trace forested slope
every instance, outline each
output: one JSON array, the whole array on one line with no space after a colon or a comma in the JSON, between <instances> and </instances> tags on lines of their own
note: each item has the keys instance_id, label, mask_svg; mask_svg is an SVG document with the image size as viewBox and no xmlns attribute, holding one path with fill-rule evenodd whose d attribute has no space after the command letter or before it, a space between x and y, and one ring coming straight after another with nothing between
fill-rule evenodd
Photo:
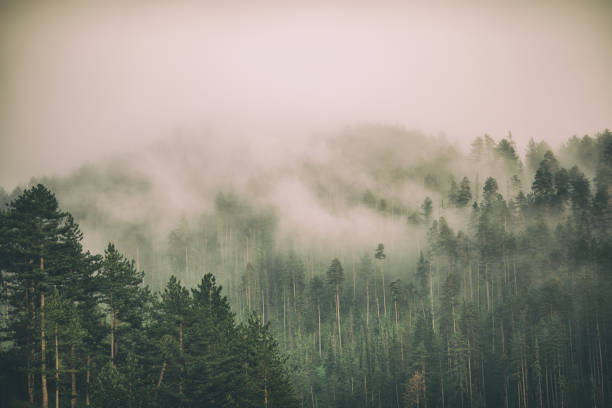
<instances>
[{"instance_id":1,"label":"forested slope","mask_svg":"<svg viewBox=\"0 0 612 408\"><path fill-rule=\"evenodd\" d=\"M309 155L288 168L285 179L254 173L241 188L194 182L202 199L192 212L180 214L148 203L137 223L120 220L120 204L158 197L154 179L144 174L117 171L114 183L104 168L87 168L67 178L44 179L88 231L112 238L135 262L129 262L110 244L102 257L91 255L81 249L79 230L70 217L52 205L53 197L43 186L16 192L2 218L4 350L6 384L14 384L10 395L41 400L45 372L51 402L58 382L62 405L70 402L73 376L79 405L89 398L92 406L117 406L115 396L131 406L233 406L252 406L473 407L542 407L607 406L611 404L610 353L612 334L612 216L610 205L612 178L612 134L607 130L594 137L572 138L555 153L543 142L531 142L524 157L520 158L511 136L497 141L486 135L474 141L469 156L444 141L394 128L367 127L351 129L325 143L325 154ZM100 190L117 195L119 208L113 213L94 199ZM24 215L40 207L49 219L57 219L57 227ZM45 227L62 236L47 242ZM166 231L155 226L156 220L175 225ZM60 366L54 369L56 337ZM225 286L221 294L211 273ZM46 296L44 324L41 299ZM173 222L160 218L172 213Z\"/></svg>"}]
</instances>

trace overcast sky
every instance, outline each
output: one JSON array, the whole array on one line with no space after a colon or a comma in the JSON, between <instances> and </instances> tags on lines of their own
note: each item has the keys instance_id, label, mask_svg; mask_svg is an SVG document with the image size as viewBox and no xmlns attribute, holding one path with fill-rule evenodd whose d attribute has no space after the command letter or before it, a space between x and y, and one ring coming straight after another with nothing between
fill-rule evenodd
<instances>
[{"instance_id":1,"label":"overcast sky","mask_svg":"<svg viewBox=\"0 0 612 408\"><path fill-rule=\"evenodd\" d=\"M604 2L541 2L537 7L525 2L477 2L397 2L240 2L126 2L130 6L98 2L71 3L3 1L0 6L0 185L9 189L33 176L60 174L81 164L183 132L209 138L211 133L234 132L257 143L283 140L287 143L314 130L372 121L398 124L430 134L445 133L451 141L466 145L476 136L488 133L497 139L511 131L522 149L531 136L557 145L573 134L592 134L612 125L612 8Z\"/></svg>"}]
</instances>

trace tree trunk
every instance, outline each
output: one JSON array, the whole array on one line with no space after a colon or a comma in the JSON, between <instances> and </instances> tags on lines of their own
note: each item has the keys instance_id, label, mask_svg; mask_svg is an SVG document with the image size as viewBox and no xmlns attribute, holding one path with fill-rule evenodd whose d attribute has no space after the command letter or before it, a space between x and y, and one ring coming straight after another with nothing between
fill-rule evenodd
<instances>
[{"instance_id":1,"label":"tree trunk","mask_svg":"<svg viewBox=\"0 0 612 408\"><path fill-rule=\"evenodd\" d=\"M267 408L268 406L268 395L267 378L267 374L265 369L264 371L264 407Z\"/></svg>"},{"instance_id":2,"label":"tree trunk","mask_svg":"<svg viewBox=\"0 0 612 408\"><path fill-rule=\"evenodd\" d=\"M185 264L186 262L185 269L185 279L188 279L189 273L189 261L188 252L188 248L186 245L185 250ZM184 284L182 280L180 284Z\"/></svg>"},{"instance_id":3,"label":"tree trunk","mask_svg":"<svg viewBox=\"0 0 612 408\"><path fill-rule=\"evenodd\" d=\"M370 306L369 287L369 283L370 282L366 281L366 329L369 329L369 312Z\"/></svg>"},{"instance_id":4,"label":"tree trunk","mask_svg":"<svg viewBox=\"0 0 612 408\"><path fill-rule=\"evenodd\" d=\"M45 354L46 350L45 329L44 314L45 296L42 292L40 296L41 316L41 372L42 394L42 404L43 408L48 408L48 393L47 389L46 366L46 358ZM41 256L41 271L43 268L43 259Z\"/></svg>"},{"instance_id":5,"label":"tree trunk","mask_svg":"<svg viewBox=\"0 0 612 408\"><path fill-rule=\"evenodd\" d=\"M314 396L313 387L311 386L310 388L311 392L311 396L312 406L313 408L316 407L315 399Z\"/></svg>"},{"instance_id":6,"label":"tree trunk","mask_svg":"<svg viewBox=\"0 0 612 408\"><path fill-rule=\"evenodd\" d=\"M318 315L318 341L319 351L320 359L322 356L321 337L321 327L320 308L320 303L317 303Z\"/></svg>"},{"instance_id":7,"label":"tree trunk","mask_svg":"<svg viewBox=\"0 0 612 408\"><path fill-rule=\"evenodd\" d=\"M57 323L55 326L55 404L56 408L59 408L59 351L58 336L58 332Z\"/></svg>"},{"instance_id":8,"label":"tree trunk","mask_svg":"<svg viewBox=\"0 0 612 408\"><path fill-rule=\"evenodd\" d=\"M432 330L436 331L435 330L435 314L434 310L433 289L433 277L432 273L431 264L429 266L430 287L430 301L431 305L432 323Z\"/></svg>"},{"instance_id":9,"label":"tree trunk","mask_svg":"<svg viewBox=\"0 0 612 408\"><path fill-rule=\"evenodd\" d=\"M181 354L181 358L183 365L183 367L181 367L181 377L179 383L179 394L183 394L183 375L184 369L183 348L183 325L181 321L179 324L179 349Z\"/></svg>"},{"instance_id":10,"label":"tree trunk","mask_svg":"<svg viewBox=\"0 0 612 408\"><path fill-rule=\"evenodd\" d=\"M71 347L71 388L72 392L71 401L71 408L76 408L77 400L76 376L75 361L75 346L74 343Z\"/></svg>"},{"instance_id":11,"label":"tree trunk","mask_svg":"<svg viewBox=\"0 0 612 408\"><path fill-rule=\"evenodd\" d=\"M364 382L365 400L365 407L367 408L368 406L368 398L367 381L367 375L364 375Z\"/></svg>"},{"instance_id":12,"label":"tree trunk","mask_svg":"<svg viewBox=\"0 0 612 408\"><path fill-rule=\"evenodd\" d=\"M164 375L167 366L167 362L165 361L164 361L162 366L158 380L156 386L157 389L159 389L161 385Z\"/></svg>"},{"instance_id":13,"label":"tree trunk","mask_svg":"<svg viewBox=\"0 0 612 408\"><path fill-rule=\"evenodd\" d=\"M115 320L113 306L113 296L112 291L111 289L110 296L110 357L112 365L114 366L114 356L115 358L114 349L114 322Z\"/></svg>"},{"instance_id":14,"label":"tree trunk","mask_svg":"<svg viewBox=\"0 0 612 408\"><path fill-rule=\"evenodd\" d=\"M339 288L337 284L336 286L336 297L337 321L338 327L339 345L339 349L342 354L342 345L341 330L340 309L340 303Z\"/></svg>"},{"instance_id":15,"label":"tree trunk","mask_svg":"<svg viewBox=\"0 0 612 408\"><path fill-rule=\"evenodd\" d=\"M399 316L397 304L397 300L394 300L395 318L396 330L399 337L400 343L401 360L404 361L404 354L403 341L402 334L399 329Z\"/></svg>"},{"instance_id":16,"label":"tree trunk","mask_svg":"<svg viewBox=\"0 0 612 408\"><path fill-rule=\"evenodd\" d=\"M92 355L88 354L87 359L87 363L86 382L86 406L90 407L90 396L89 392L90 376L91 356Z\"/></svg>"},{"instance_id":17,"label":"tree trunk","mask_svg":"<svg viewBox=\"0 0 612 408\"><path fill-rule=\"evenodd\" d=\"M117 317L117 312L118 311L114 310L113 317L113 325L114 341L114 356L117 357L118 351L118 336L116 335L117 331L118 320Z\"/></svg>"},{"instance_id":18,"label":"tree trunk","mask_svg":"<svg viewBox=\"0 0 612 408\"><path fill-rule=\"evenodd\" d=\"M27 383L29 400L30 404L34 404L34 375L32 372L32 368L31 364L34 359L35 352L34 348L31 348L30 353L27 364L28 371L27 376ZM29 344L29 340L28 338L28 342Z\"/></svg>"},{"instance_id":19,"label":"tree trunk","mask_svg":"<svg viewBox=\"0 0 612 408\"><path fill-rule=\"evenodd\" d=\"M30 337L28 334L26 341L26 343L30 349L30 352L27 358L27 390L30 404L34 404L34 376L32 372L32 364L34 360L35 356L35 350ZM25 301L28 308L28 314L32 323L34 320L34 309L33 302L30 296L31 291L33 294L33 288L29 287L25 292Z\"/></svg>"},{"instance_id":20,"label":"tree trunk","mask_svg":"<svg viewBox=\"0 0 612 408\"><path fill-rule=\"evenodd\" d=\"M378 291L377 286L376 279L374 279L375 299L377 312L377 316L380 322L380 309Z\"/></svg>"},{"instance_id":21,"label":"tree trunk","mask_svg":"<svg viewBox=\"0 0 612 408\"><path fill-rule=\"evenodd\" d=\"M386 316L387 312L386 305L386 289L385 284L384 265L384 259L381 264L382 287L383 297L384 315Z\"/></svg>"},{"instance_id":22,"label":"tree trunk","mask_svg":"<svg viewBox=\"0 0 612 408\"><path fill-rule=\"evenodd\" d=\"M353 281L353 300L356 296L356 274L355 263L354 254L352 254L352 263Z\"/></svg>"}]
</instances>

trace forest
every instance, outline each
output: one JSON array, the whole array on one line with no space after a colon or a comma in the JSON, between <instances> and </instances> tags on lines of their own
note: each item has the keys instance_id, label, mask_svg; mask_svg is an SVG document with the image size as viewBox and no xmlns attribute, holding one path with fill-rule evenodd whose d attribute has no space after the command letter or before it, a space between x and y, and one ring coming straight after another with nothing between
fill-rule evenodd
<instances>
[{"instance_id":1,"label":"forest","mask_svg":"<svg viewBox=\"0 0 612 408\"><path fill-rule=\"evenodd\" d=\"M68 175L36 178L8 193L0 188L0 407L115 407L519 407L603 407L612 405L612 132L605 130L593 136L572 137L556 151L544 142L531 140L522 156L510 134L497 141L488 135L475 138L466 154L448 141L395 127L376 125L351 128L322 140L326 154L302 156L282 180L267 173L251 174L243 184L202 181L193 167L185 167L182 187L198 198L190 211L178 211L162 203L154 176L134 169L134 161L87 165ZM159 148L165 157L188 158L201 152L184 145L176 150Z\"/></svg>"}]
</instances>

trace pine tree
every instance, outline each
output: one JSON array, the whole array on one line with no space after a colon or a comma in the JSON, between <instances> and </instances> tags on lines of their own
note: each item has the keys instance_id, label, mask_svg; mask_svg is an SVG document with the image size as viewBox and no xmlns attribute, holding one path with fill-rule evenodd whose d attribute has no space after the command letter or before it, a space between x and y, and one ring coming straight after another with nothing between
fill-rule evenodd
<instances>
[{"instance_id":1,"label":"pine tree","mask_svg":"<svg viewBox=\"0 0 612 408\"><path fill-rule=\"evenodd\" d=\"M333 288L335 295L336 315L337 319L338 337L339 351L342 352L342 335L340 315L340 292L342 283L344 279L343 268L340 262L337 258L334 258L331 263L328 269L327 274L327 283Z\"/></svg>"},{"instance_id":2,"label":"pine tree","mask_svg":"<svg viewBox=\"0 0 612 408\"><path fill-rule=\"evenodd\" d=\"M467 177L463 177L459 187L455 202L458 207L464 207L468 205L472 198L472 196L469 179Z\"/></svg>"},{"instance_id":3,"label":"pine tree","mask_svg":"<svg viewBox=\"0 0 612 408\"><path fill-rule=\"evenodd\" d=\"M120 322L124 322L132 326L137 326L141 318L139 306L141 306L143 292L141 286L144 274L135 270L134 261L130 261L120 254L113 244L109 243L105 251L100 273L98 276L99 286L103 301L109 306L109 331L110 363L115 364L118 352L119 338L118 330Z\"/></svg>"},{"instance_id":4,"label":"pine tree","mask_svg":"<svg viewBox=\"0 0 612 408\"><path fill-rule=\"evenodd\" d=\"M34 401L34 374L35 339L39 342L42 404L44 408L48 407L47 372L47 342L45 318L45 296L55 287L62 288L75 279L76 271L72 270L74 259L79 257L81 253L80 241L83 237L69 214L60 210L55 195L39 183L25 192L10 203L3 221L0 246L2 247L3 263L2 268L7 271L6 277L12 290L9 301L16 312L11 314L10 328L16 333L18 347L25 358L27 382L27 389L30 402Z\"/></svg>"}]
</instances>

